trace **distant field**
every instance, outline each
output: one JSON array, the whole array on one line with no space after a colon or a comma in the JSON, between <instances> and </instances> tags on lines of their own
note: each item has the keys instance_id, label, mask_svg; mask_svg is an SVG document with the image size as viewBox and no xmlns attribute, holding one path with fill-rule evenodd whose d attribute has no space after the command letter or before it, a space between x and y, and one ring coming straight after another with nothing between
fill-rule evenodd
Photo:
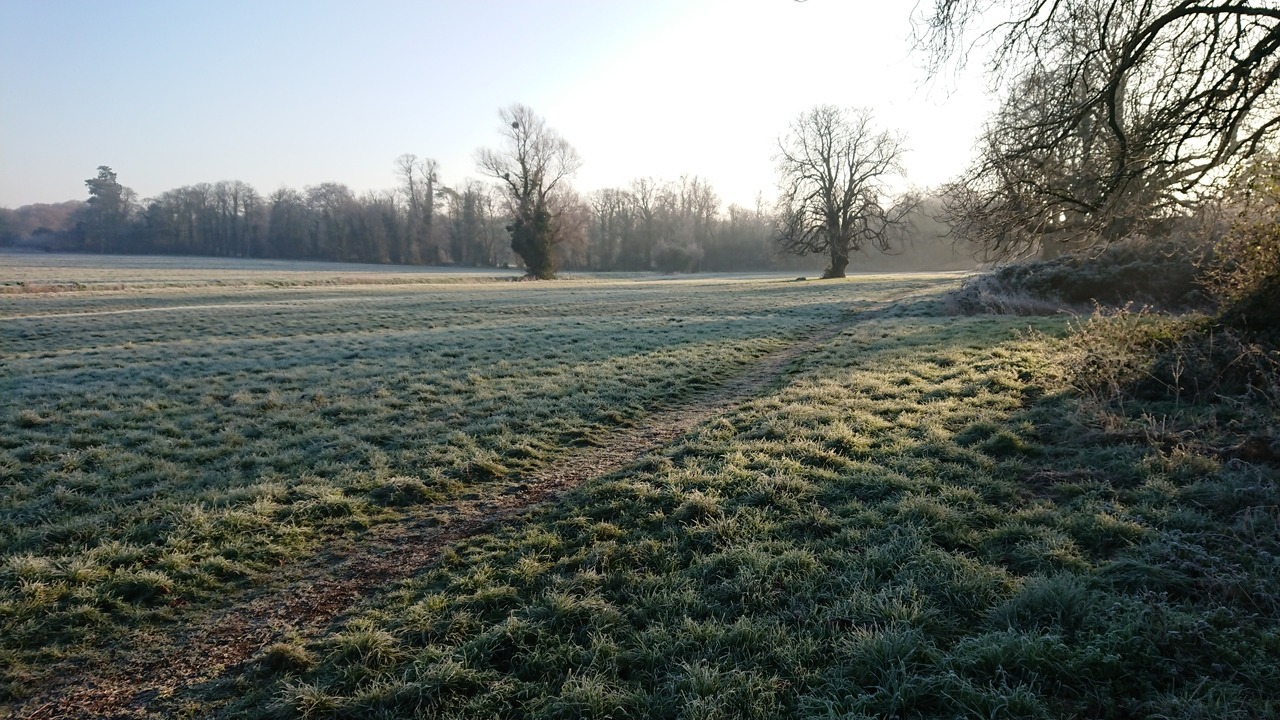
<instances>
[{"instance_id":1,"label":"distant field","mask_svg":"<svg viewBox=\"0 0 1280 720\"><path fill-rule=\"evenodd\" d=\"M398 283L428 281L439 282L454 279L517 278L521 271L489 268L485 269L331 263L297 261L165 256L126 256L0 252L0 291L10 293L102 289L185 287L205 284L232 286L249 285Z\"/></svg>"},{"instance_id":2,"label":"distant field","mask_svg":"<svg viewBox=\"0 0 1280 720\"><path fill-rule=\"evenodd\" d=\"M1064 318L947 317L941 297L955 275L866 276L825 283L780 276L599 277L527 284L409 269L116 258L99 268L83 258L21 262L0 254L0 281L67 284L60 291L0 294L0 695L22 716L437 717L1266 717L1277 711L1271 691L1279 683L1277 485L1267 469L1145 442L1143 429L1176 410L1145 404L1104 420L1082 413L1062 381Z\"/></svg>"}]
</instances>

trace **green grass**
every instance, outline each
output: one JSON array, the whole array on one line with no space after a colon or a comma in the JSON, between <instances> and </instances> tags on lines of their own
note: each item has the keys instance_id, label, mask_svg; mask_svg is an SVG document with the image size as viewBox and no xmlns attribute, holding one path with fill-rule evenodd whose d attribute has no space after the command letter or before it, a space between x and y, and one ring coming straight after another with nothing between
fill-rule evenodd
<instances>
[{"instance_id":1,"label":"green grass","mask_svg":"<svg viewBox=\"0 0 1280 720\"><path fill-rule=\"evenodd\" d=\"M928 294L857 322L792 365L784 382L626 469L595 480L525 518L457 543L435 567L373 595L316 637L283 637L262 650L244 670L155 701L153 713L231 717L948 717L1274 717L1280 676L1280 494L1274 466L1221 453L1220 432L1251 417L1237 400L1103 402L1072 387L1079 346L1060 340L1066 320L943 316L943 303ZM698 401L699 392L812 329L907 290L946 286L950 280L895 277L803 284L771 278L582 279L569 282L164 290L0 296L6 435L0 441L0 661L14 695L30 690L48 661L96 652L126 630L197 619L224 594L250 593L280 564L300 562L336 533L356 538L373 524L432 515L444 503L515 479L660 408ZM193 308L74 317L74 313L156 306Z\"/></svg>"},{"instance_id":2,"label":"green grass","mask_svg":"<svg viewBox=\"0 0 1280 720\"><path fill-rule=\"evenodd\" d=\"M942 321L919 313L861 323L812 358L787 387L722 418L652 460L589 485L523 524L464 542L442 566L393 588L307 647L315 663L304 670L270 668L268 662L227 688L227 717L875 717L1274 717L1280 643L1277 637L1277 489L1272 469L1164 453L1139 443L1094 448L1052 361L1059 344L1011 322L988 318Z\"/></svg>"},{"instance_id":3,"label":"green grass","mask_svg":"<svg viewBox=\"0 0 1280 720\"><path fill-rule=\"evenodd\" d=\"M408 517L430 517L437 507L496 484L512 483L579 447L603 442L611 431L706 390L795 338L900 289L900 283L875 280L840 284L797 284L773 278L638 282L591 279L547 285L505 283L230 290L222 287L4 296L0 301L0 345L3 351L0 452L0 647L9 693L21 696L50 661L103 649L128 628L194 617L231 591L261 584L276 567L307 558L335 533L356 535L372 525Z\"/></svg>"}]
</instances>

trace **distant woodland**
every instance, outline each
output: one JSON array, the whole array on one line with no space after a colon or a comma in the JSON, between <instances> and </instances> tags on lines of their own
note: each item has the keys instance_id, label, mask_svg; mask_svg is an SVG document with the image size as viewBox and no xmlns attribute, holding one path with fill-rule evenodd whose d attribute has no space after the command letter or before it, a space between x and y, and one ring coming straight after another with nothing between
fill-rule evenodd
<instances>
[{"instance_id":1,"label":"distant woodland","mask_svg":"<svg viewBox=\"0 0 1280 720\"><path fill-rule=\"evenodd\" d=\"M521 258L511 251L510 214L498 187L474 179L454 186L441 182L435 161L404 155L394 161L398 188L359 194L342 183L323 183L301 189L281 188L266 195L241 180L183 186L142 201L105 165L87 182L88 200L0 209L0 246L33 250L133 254L163 254L480 267L518 266ZM723 204L713 187L694 175L671 181L635 180L626 187L603 189L584 194L572 192L556 219L559 239L554 249L558 267L567 270L691 272L820 269L826 259L820 255L800 257L782 252L776 240L774 210L762 200L753 207ZM961 269L973 267L973 259L954 250L943 226L932 219L927 200L887 253L865 253L855 257L849 270Z\"/></svg>"}]
</instances>

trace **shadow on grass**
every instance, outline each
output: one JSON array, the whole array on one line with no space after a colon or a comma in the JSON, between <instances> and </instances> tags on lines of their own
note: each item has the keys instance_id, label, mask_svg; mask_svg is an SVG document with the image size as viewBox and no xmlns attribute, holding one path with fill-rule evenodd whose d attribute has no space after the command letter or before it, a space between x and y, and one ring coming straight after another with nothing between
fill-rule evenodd
<instances>
[{"instance_id":1,"label":"shadow on grass","mask_svg":"<svg viewBox=\"0 0 1280 720\"><path fill-rule=\"evenodd\" d=\"M1275 605L1277 489L1272 468L1178 456L1136 442L1096 448L1077 424L1073 401L1051 379L1051 349L1045 337L1014 334L1023 321L896 317L862 323L833 342L785 387L705 426L684 441L626 471L592 482L520 524L464 542L437 568L389 590L304 649L305 668L261 659L238 684L200 687L194 695L216 705L234 694L227 716L342 716L423 713L438 717L768 717L789 716L1264 717L1277 712L1272 691L1280 677Z\"/></svg>"}]
</instances>

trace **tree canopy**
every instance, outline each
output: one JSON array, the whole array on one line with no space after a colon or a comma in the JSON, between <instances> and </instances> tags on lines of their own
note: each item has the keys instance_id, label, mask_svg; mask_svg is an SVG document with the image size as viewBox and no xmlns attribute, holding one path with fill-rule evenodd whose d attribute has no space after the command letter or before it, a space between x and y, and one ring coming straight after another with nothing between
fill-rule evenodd
<instances>
[{"instance_id":1,"label":"tree canopy","mask_svg":"<svg viewBox=\"0 0 1280 720\"><path fill-rule=\"evenodd\" d=\"M1143 228L1144 224L1197 203L1235 166L1272 144L1280 127L1280 6L1255 0L1054 0L934 0L920 25L919 41L937 71L950 62L965 62L976 43L989 48L988 75L1006 99L988 124L974 169L956 186L958 223L975 239L1008 255L1025 251L1036 237L1111 239Z\"/></svg>"},{"instance_id":2,"label":"tree canopy","mask_svg":"<svg viewBox=\"0 0 1280 720\"><path fill-rule=\"evenodd\" d=\"M133 192L119 183L115 172L109 166L98 166L97 176L84 181L89 193L86 211L81 225L81 229L85 237L86 244L101 251L124 231L129 216L133 198Z\"/></svg>"}]
</instances>

